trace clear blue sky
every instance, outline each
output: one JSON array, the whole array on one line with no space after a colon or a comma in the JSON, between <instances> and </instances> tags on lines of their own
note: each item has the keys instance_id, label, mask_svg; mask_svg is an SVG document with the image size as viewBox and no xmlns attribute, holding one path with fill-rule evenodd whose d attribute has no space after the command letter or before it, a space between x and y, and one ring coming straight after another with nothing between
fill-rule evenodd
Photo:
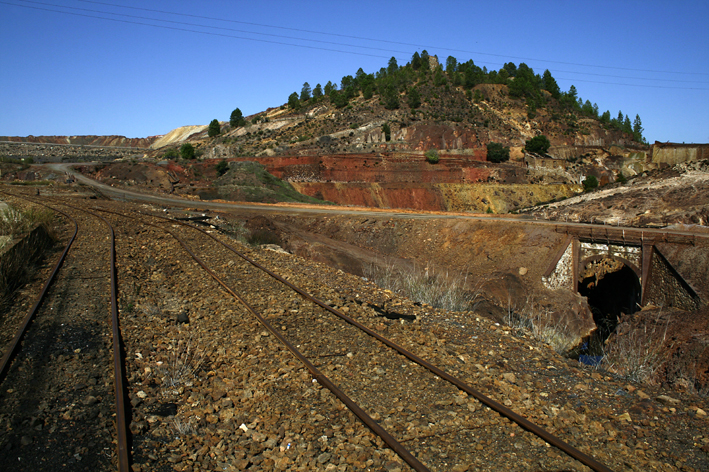
<instances>
[{"instance_id":1,"label":"clear blue sky","mask_svg":"<svg viewBox=\"0 0 709 472\"><path fill-rule=\"evenodd\" d=\"M378 71L394 55L402 66L416 52L425 49L443 62L450 54L462 62L473 59L477 65L497 70L506 62L524 62L540 74L548 68L564 91L575 84L581 98L597 103L600 110L641 116L647 140L709 143L709 2L691 1L506 1L322 1L148 0L140 2L125 0L82 1L78 0L0 0L0 135L120 135L140 137L163 134L182 125L208 124L212 119L226 120L237 106L246 116L282 104L307 81L313 87L318 83L337 82L361 68L368 73Z\"/></svg>"}]
</instances>

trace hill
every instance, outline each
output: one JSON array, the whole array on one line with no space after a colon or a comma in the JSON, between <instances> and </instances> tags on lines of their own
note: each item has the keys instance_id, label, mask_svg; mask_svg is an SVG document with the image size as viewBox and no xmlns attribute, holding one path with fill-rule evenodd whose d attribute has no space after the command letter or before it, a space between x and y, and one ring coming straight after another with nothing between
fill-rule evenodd
<instances>
[{"instance_id":1,"label":"hill","mask_svg":"<svg viewBox=\"0 0 709 472\"><path fill-rule=\"evenodd\" d=\"M541 76L524 64L507 63L499 72L477 67L472 60L459 64L455 58L449 57L444 70L435 56L424 54L425 60L416 53L408 64L399 68L394 58L376 74L367 74L360 68L355 75L343 77L339 86L328 82L323 89L319 83L312 91L308 83L303 84L300 94L293 92L284 105L241 119L233 119L222 125L221 134L210 139L206 125L200 130L190 127L189 139L202 143L206 147L223 146L227 157L271 155L356 153L369 152L423 152L431 149L481 157L486 157L486 144L498 142L510 147L512 158L521 158L526 141L538 135L547 136L553 148L572 146L618 146L645 147L641 122L638 115L633 123L621 112L611 120L609 111L600 114L597 106L579 97L574 86L562 93L548 70ZM164 146L167 141L161 140L157 145ZM188 133L175 133L178 138Z\"/></svg>"}]
</instances>

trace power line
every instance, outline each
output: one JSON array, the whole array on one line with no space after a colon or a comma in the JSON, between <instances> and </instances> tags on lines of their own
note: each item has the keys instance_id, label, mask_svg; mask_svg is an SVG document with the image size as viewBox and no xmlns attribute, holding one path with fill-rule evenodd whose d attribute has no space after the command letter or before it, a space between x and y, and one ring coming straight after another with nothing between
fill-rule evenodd
<instances>
[{"instance_id":1,"label":"power line","mask_svg":"<svg viewBox=\"0 0 709 472\"><path fill-rule=\"evenodd\" d=\"M556 80L564 80L572 82L580 82L600 84L613 85L647 88L673 89L680 90L700 90L704 91L709 90L709 88L682 87L677 87L657 85L639 84L618 83L612 82L596 81L580 79L573 79L557 77Z\"/></svg>"},{"instance_id":2,"label":"power line","mask_svg":"<svg viewBox=\"0 0 709 472\"><path fill-rule=\"evenodd\" d=\"M51 9L26 5L16 4L0 0L0 4L3 4L38 10L64 14L81 17L99 19L121 23L138 25L159 28L163 29L223 37L253 41L311 49L327 51L386 59L388 57L379 55L350 51L296 44L262 39L258 39L212 32L187 29L183 28L132 21L85 14Z\"/></svg>"},{"instance_id":3,"label":"power line","mask_svg":"<svg viewBox=\"0 0 709 472\"><path fill-rule=\"evenodd\" d=\"M76 0L80 2L98 4L108 6L181 16L218 21L235 23L270 28L295 31L304 33L326 35L345 38L410 46L418 48L428 48L436 50L442 50L510 59L514 59L586 67L643 72L709 76L709 73L695 72L684 72L660 70L628 68L611 66L597 65L540 59L529 58L525 57L488 53L436 46L437 47L418 44L371 38L295 28L240 21L231 19L209 17L190 14L122 5L111 3L92 0Z\"/></svg>"},{"instance_id":4,"label":"power line","mask_svg":"<svg viewBox=\"0 0 709 472\"><path fill-rule=\"evenodd\" d=\"M105 11L80 8L27 0L18 0L23 2L33 4L81 11L86 12L112 15L142 20L155 21L186 26L200 27L218 30L227 31L288 39L341 46L356 48L407 54L410 51L404 51L387 49L368 46L364 46L320 40L304 38L251 31L207 25L183 22L157 18L152 18ZM104 19L109 18L100 17Z\"/></svg>"},{"instance_id":5,"label":"power line","mask_svg":"<svg viewBox=\"0 0 709 472\"><path fill-rule=\"evenodd\" d=\"M64 14L75 16L164 29L192 33L223 37L318 50L387 59L387 56L367 53L269 40L170 26L107 17L41 7L32 6L0 1L0 3L19 7ZM275 37L279 38L371 50L407 54L407 51L402 51L303 38L248 31L155 18L150 18L111 12L71 7L28 0L19 0L26 3L118 16L149 21L154 21L196 27ZM328 33L316 32L291 28L265 25L193 15L112 4L87 0L77 0L79 1L117 7L212 20L224 21L328 35L400 44L408 44L389 41ZM675 87L658 85L617 83L579 79L557 78L563 80L612 85L649 88L689 90L709 90L705 88L691 87ZM618 76L588 72L562 71L557 72L636 80L646 80L679 83L697 83L704 84L705 82L681 80ZM493 63L478 61L479 63L493 65ZM639 69L625 69L628 70L643 71Z\"/></svg>"}]
</instances>

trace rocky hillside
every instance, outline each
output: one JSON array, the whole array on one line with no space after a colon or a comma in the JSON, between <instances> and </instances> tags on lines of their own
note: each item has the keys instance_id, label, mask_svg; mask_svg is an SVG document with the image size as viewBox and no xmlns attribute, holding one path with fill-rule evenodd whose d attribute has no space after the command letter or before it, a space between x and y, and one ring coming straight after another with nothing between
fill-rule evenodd
<instances>
[{"instance_id":1,"label":"rocky hillside","mask_svg":"<svg viewBox=\"0 0 709 472\"><path fill-rule=\"evenodd\" d=\"M343 204L427 210L506 212L570 196L582 190L581 182L591 174L603 185L617 180L620 175L633 176L652 167L649 148L644 142L639 116L632 126L628 115L610 119L610 112L599 114L598 107L579 98L574 87L562 93L548 70L541 76L525 65L506 64L499 72L483 70L470 61L460 64L449 56L444 68L435 56L415 54L410 62L400 68L394 61L373 75L359 69L355 75L343 77L339 87L328 82L326 86L304 84L300 94L293 93L285 104L245 118L236 108L229 122L221 122L218 132L208 126L188 126L171 131L153 144L150 157L174 157L182 144L189 141L202 159L255 159L264 164L270 173L291 183L301 193ZM541 136L548 138L549 147L533 154L526 147L527 141ZM488 155L488 145L497 145L506 152L499 162ZM426 154L436 151L437 162L428 160Z\"/></svg>"},{"instance_id":2,"label":"rocky hillside","mask_svg":"<svg viewBox=\"0 0 709 472\"><path fill-rule=\"evenodd\" d=\"M428 67L416 63L416 54L410 63L400 67L394 63L374 74L366 74L361 69L353 76L344 76L339 88L328 82L323 93L319 83L312 92L306 82L300 95L294 93L284 105L241 119L240 113L228 123L223 123L220 136L209 138L207 127L190 127L183 132L173 132L174 139L160 139L155 148L188 139L199 144L210 157L226 157L272 155L302 155L362 152L422 152L432 149L485 158L487 143L498 142L510 147L512 158L521 158L525 141L541 134L549 138L552 148L574 146L596 146L608 148L612 145L647 148L643 145L641 122L631 125L629 116L610 119L610 112L599 114L598 107L579 98L575 88L563 93L547 70L542 77L525 65L506 64L499 72L480 69L471 61L459 64L449 56L445 70L434 55L429 58Z\"/></svg>"},{"instance_id":3,"label":"rocky hillside","mask_svg":"<svg viewBox=\"0 0 709 472\"><path fill-rule=\"evenodd\" d=\"M124 136L117 136L113 135L109 136L83 135L85 136L36 136L18 137L0 136L0 142L5 141L15 143L50 144L84 146L117 147L148 148L159 138L155 136L144 138L127 138Z\"/></svg>"}]
</instances>

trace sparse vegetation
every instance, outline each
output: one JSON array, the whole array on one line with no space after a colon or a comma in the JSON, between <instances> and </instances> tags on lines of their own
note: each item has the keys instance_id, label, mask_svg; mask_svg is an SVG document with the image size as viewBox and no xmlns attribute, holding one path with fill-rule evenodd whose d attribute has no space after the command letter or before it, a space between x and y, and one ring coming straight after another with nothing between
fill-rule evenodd
<instances>
[{"instance_id":1,"label":"sparse vegetation","mask_svg":"<svg viewBox=\"0 0 709 472\"><path fill-rule=\"evenodd\" d=\"M195 341L190 333L189 335L179 330L176 337L166 344L167 353L162 357L166 360L157 360L155 369L157 373L161 378L165 395L173 394L179 387L186 386L191 386L206 358L207 349L203 347L197 347L202 344Z\"/></svg>"},{"instance_id":2,"label":"sparse vegetation","mask_svg":"<svg viewBox=\"0 0 709 472\"><path fill-rule=\"evenodd\" d=\"M425 154L426 159L429 163L433 164L437 164L439 162L440 158L439 154L438 154L437 150L433 149L429 149Z\"/></svg>"},{"instance_id":3,"label":"sparse vegetation","mask_svg":"<svg viewBox=\"0 0 709 472\"><path fill-rule=\"evenodd\" d=\"M626 331L616 332L609 341L609 348L605 351L604 361L606 369L630 380L642 383L652 383L654 376L665 362L664 352L668 349L666 345L668 327L670 323L670 318L661 323L662 313L660 310L654 320L646 319L639 329L630 329Z\"/></svg>"},{"instance_id":4,"label":"sparse vegetation","mask_svg":"<svg viewBox=\"0 0 709 472\"><path fill-rule=\"evenodd\" d=\"M478 292L472 293L466 290L467 275L438 272L433 267L426 267L422 269L415 267L409 271L401 271L392 264L381 266L373 264L365 268L365 276L382 288L390 290L419 303L424 303L433 307L451 311L465 311L471 309L479 294Z\"/></svg>"},{"instance_id":5,"label":"sparse vegetation","mask_svg":"<svg viewBox=\"0 0 709 472\"><path fill-rule=\"evenodd\" d=\"M508 161L510 157L510 151L509 147L502 146L503 144L495 142L491 142L486 145L487 149L487 160L494 163L498 163Z\"/></svg>"},{"instance_id":6,"label":"sparse vegetation","mask_svg":"<svg viewBox=\"0 0 709 472\"><path fill-rule=\"evenodd\" d=\"M568 335L568 327L565 323L554 320L550 312L535 304L531 298L519 312L515 311L510 305L508 308L507 323L511 328L528 333L533 338L548 344L558 353L562 354L566 354L576 347L575 342L576 338Z\"/></svg>"},{"instance_id":7,"label":"sparse vegetation","mask_svg":"<svg viewBox=\"0 0 709 472\"><path fill-rule=\"evenodd\" d=\"M194 146L190 143L185 143L181 145L179 152L181 157L186 160L190 160L195 158L195 151Z\"/></svg>"}]
</instances>

